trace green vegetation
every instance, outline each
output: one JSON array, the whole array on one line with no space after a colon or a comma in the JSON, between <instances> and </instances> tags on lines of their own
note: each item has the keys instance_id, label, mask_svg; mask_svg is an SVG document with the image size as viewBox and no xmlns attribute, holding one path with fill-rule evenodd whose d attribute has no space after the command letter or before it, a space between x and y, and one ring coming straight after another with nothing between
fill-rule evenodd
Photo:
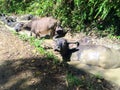
<instances>
[{"instance_id":1,"label":"green vegetation","mask_svg":"<svg viewBox=\"0 0 120 90\"><path fill-rule=\"evenodd\" d=\"M93 76L95 75L88 75L90 76L85 75L87 76L81 75L81 77L76 77L78 76L73 75L70 73L69 72L66 76L66 81L68 85L68 88L74 88L72 87L76 88L74 87L79 88L81 87L82 88L86 87L84 88L87 88L87 90L103 90L103 87L102 89L101 85L103 78L101 76L97 75Z\"/></svg>"},{"instance_id":2,"label":"green vegetation","mask_svg":"<svg viewBox=\"0 0 120 90\"><path fill-rule=\"evenodd\" d=\"M31 36L31 37L26 34L20 34L12 30L12 32L13 34L18 36L21 40L26 41L27 41L32 45L33 45L38 52L42 55L44 55L49 61L49 59L53 59L53 63L57 64L60 60L51 52L45 50L41 45L44 41L44 37L43 39L36 39L36 38Z\"/></svg>"},{"instance_id":3,"label":"green vegetation","mask_svg":"<svg viewBox=\"0 0 120 90\"><path fill-rule=\"evenodd\" d=\"M70 73L68 75L67 73L66 80L68 84L68 87L70 87L77 86L75 87L82 86L83 85L83 81L79 79L79 78L75 76Z\"/></svg>"},{"instance_id":4,"label":"green vegetation","mask_svg":"<svg viewBox=\"0 0 120 90\"><path fill-rule=\"evenodd\" d=\"M120 34L120 30L119 32L120 26L119 28L120 22L120 0L0 0L1 6L0 4L1 12L7 13L24 14L30 13L36 15L42 16L51 15L61 20L62 24L64 27L68 27L72 29L72 31L79 32L79 31L83 31L88 33L94 30L94 31L99 32L100 35L104 35L105 36L109 34L119 36ZM89 30L88 28L89 26Z\"/></svg>"},{"instance_id":5,"label":"green vegetation","mask_svg":"<svg viewBox=\"0 0 120 90\"><path fill-rule=\"evenodd\" d=\"M102 73L96 73L95 76L96 78L101 79L103 78L101 74Z\"/></svg>"}]
</instances>

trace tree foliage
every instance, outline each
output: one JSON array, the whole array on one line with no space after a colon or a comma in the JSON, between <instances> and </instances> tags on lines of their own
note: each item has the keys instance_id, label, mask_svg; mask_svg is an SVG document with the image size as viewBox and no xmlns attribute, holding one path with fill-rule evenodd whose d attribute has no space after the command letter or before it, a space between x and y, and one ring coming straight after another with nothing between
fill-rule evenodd
<instances>
[{"instance_id":1,"label":"tree foliage","mask_svg":"<svg viewBox=\"0 0 120 90\"><path fill-rule=\"evenodd\" d=\"M119 24L120 26L120 0L1 0L0 3L1 3L0 8L1 8L1 12L16 13L20 14L27 13L31 13L36 15L45 16L45 15L49 16L53 16L61 20L62 21L62 25L65 26L72 28L73 31L82 31L80 30L86 31L86 28L89 27L97 27L97 30L104 32L104 31L108 33L115 34L119 35L120 33L119 29L120 29Z\"/></svg>"}]
</instances>

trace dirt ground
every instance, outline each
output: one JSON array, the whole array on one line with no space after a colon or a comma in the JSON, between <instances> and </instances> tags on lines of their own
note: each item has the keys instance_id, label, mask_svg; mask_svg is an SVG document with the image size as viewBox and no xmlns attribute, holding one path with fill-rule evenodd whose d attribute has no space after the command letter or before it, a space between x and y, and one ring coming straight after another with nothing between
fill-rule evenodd
<instances>
[{"instance_id":1,"label":"dirt ground","mask_svg":"<svg viewBox=\"0 0 120 90\"><path fill-rule=\"evenodd\" d=\"M0 90L119 90L114 88L116 88L116 86L114 86L102 78L101 79L94 77L87 73L82 70L79 70L72 67L67 64L57 63L59 64L54 64L53 62L53 58L46 58L46 57L41 55L37 52L33 46L32 46L27 42L21 40L16 36L11 33L4 25L0 24ZM67 73L71 73L81 79L82 77L84 82L81 86L76 86L70 87L68 86L68 82L66 81L66 77Z\"/></svg>"}]
</instances>

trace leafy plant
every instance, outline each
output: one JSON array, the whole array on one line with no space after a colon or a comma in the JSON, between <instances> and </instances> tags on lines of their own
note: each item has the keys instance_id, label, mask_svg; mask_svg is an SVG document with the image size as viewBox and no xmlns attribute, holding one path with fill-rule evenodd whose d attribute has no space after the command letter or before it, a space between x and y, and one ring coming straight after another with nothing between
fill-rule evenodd
<instances>
[{"instance_id":1,"label":"leafy plant","mask_svg":"<svg viewBox=\"0 0 120 90\"><path fill-rule=\"evenodd\" d=\"M22 34L24 35L20 34L19 33L19 38L23 40L23 41L27 41L29 37L28 36L27 34Z\"/></svg>"},{"instance_id":2,"label":"leafy plant","mask_svg":"<svg viewBox=\"0 0 120 90\"><path fill-rule=\"evenodd\" d=\"M68 82L68 87L78 86L83 84L83 82L78 78L70 73L68 73L66 77L66 81Z\"/></svg>"}]
</instances>

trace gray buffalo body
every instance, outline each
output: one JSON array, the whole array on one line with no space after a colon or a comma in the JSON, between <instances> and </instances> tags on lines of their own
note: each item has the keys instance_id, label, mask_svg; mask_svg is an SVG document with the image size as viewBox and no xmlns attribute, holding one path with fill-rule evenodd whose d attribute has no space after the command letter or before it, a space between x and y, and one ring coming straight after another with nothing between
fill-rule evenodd
<instances>
[{"instance_id":1,"label":"gray buffalo body","mask_svg":"<svg viewBox=\"0 0 120 90\"><path fill-rule=\"evenodd\" d=\"M62 38L58 38L60 39L56 39L55 42L56 42L55 46L55 50L59 52L60 52L60 53L62 56L63 60L77 61L81 61L79 62L84 64L98 66L104 68L116 68L120 66L120 51L118 50L112 49L104 46L96 45L79 45L77 42L77 47L75 48L70 49L69 47L69 43L70 44L72 43L66 42L68 41Z\"/></svg>"}]
</instances>

